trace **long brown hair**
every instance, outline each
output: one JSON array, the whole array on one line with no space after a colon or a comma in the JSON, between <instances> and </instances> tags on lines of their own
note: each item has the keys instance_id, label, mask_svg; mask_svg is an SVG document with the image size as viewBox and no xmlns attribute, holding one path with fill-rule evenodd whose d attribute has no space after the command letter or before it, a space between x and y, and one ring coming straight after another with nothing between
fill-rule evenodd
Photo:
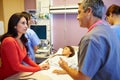
<instances>
[{"instance_id":1,"label":"long brown hair","mask_svg":"<svg viewBox=\"0 0 120 80\"><path fill-rule=\"evenodd\" d=\"M5 38L10 36L11 37L16 38L18 35L16 28L13 27L17 26L18 23L22 17L25 17L26 21L27 21L26 17L22 14L20 13L16 13L12 15L9 20L8 25L8 31L0 37L1 44L2 42ZM28 51L27 45L26 47L27 39L25 36L25 34L23 34L20 39L21 39L21 40L23 44L26 48Z\"/></svg>"}]
</instances>

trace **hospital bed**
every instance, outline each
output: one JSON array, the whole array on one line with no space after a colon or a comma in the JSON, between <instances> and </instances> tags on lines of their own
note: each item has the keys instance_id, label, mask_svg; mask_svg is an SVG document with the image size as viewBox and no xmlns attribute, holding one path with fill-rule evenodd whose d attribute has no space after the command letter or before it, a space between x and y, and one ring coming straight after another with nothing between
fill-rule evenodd
<instances>
[{"instance_id":1,"label":"hospital bed","mask_svg":"<svg viewBox=\"0 0 120 80\"><path fill-rule=\"evenodd\" d=\"M4 80L74 80L67 74L63 74L59 75L51 72L55 69L56 69L56 66L50 66L50 69L46 70L42 70L34 73L32 72L21 72L10 77ZM75 51L75 55L73 56L76 60L77 63L77 55L78 47L77 46L73 46L73 47ZM57 52L56 54L62 53L62 48L60 48ZM50 57L54 55L51 55L48 59L42 62L41 64L43 64L50 58L52 58Z\"/></svg>"}]
</instances>

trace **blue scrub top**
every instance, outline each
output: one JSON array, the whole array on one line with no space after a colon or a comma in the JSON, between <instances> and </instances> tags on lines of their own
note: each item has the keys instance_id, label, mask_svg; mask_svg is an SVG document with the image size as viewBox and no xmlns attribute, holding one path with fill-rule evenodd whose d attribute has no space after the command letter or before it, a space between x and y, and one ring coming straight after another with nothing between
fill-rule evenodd
<instances>
[{"instance_id":1,"label":"blue scrub top","mask_svg":"<svg viewBox=\"0 0 120 80\"><path fill-rule=\"evenodd\" d=\"M37 35L32 29L28 28L26 32L26 36L28 40L27 47L28 45L28 54L33 61L35 61L35 57L34 48L32 47L37 46L41 43L41 42Z\"/></svg>"},{"instance_id":2,"label":"blue scrub top","mask_svg":"<svg viewBox=\"0 0 120 80\"><path fill-rule=\"evenodd\" d=\"M79 71L80 71L91 78L91 80L120 80L120 75L119 77L120 73L120 42L117 37L117 36L114 32L110 27L110 26L103 24L99 24L98 26L97 24L95 28L94 28L83 37L80 42L79 46L78 59Z\"/></svg>"},{"instance_id":3,"label":"blue scrub top","mask_svg":"<svg viewBox=\"0 0 120 80\"><path fill-rule=\"evenodd\" d=\"M120 24L116 24L116 25L111 26L114 31L117 35L120 41Z\"/></svg>"}]
</instances>

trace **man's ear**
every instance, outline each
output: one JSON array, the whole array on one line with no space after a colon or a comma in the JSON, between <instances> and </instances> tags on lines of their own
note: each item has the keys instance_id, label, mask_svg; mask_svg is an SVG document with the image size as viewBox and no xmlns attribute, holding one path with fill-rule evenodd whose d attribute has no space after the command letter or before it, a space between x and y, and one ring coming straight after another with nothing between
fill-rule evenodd
<instances>
[{"instance_id":1,"label":"man's ear","mask_svg":"<svg viewBox=\"0 0 120 80\"><path fill-rule=\"evenodd\" d=\"M89 14L87 15L91 15L92 11L92 8L90 7L89 6L86 12Z\"/></svg>"}]
</instances>

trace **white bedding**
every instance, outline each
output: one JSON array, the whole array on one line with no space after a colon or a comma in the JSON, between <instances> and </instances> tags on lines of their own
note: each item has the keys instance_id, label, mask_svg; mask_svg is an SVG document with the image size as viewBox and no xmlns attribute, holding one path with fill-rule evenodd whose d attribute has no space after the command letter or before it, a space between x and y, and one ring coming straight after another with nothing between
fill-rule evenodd
<instances>
[{"instance_id":1,"label":"white bedding","mask_svg":"<svg viewBox=\"0 0 120 80\"><path fill-rule=\"evenodd\" d=\"M60 65L56 65L56 62L54 66L53 64L49 67L51 68L47 70L40 71L40 73L47 75L53 80L74 80L67 74L59 75L51 72L55 69L60 69L62 68L58 67ZM77 64L77 57L78 47L77 46L73 46L73 47L75 51L75 55L71 58L75 58L74 59L71 59L75 61L71 61L75 63L75 66L73 67L72 65L72 67L78 69L76 68ZM61 54L63 49L62 48L58 48L60 49L55 53L57 54ZM55 61L55 62L59 61L59 58L56 56L53 60L52 63L54 63L53 61ZM52 56L50 56L47 60L51 59ZM45 62L44 60L43 64ZM71 62L67 62L70 63L71 63Z\"/></svg>"}]
</instances>

